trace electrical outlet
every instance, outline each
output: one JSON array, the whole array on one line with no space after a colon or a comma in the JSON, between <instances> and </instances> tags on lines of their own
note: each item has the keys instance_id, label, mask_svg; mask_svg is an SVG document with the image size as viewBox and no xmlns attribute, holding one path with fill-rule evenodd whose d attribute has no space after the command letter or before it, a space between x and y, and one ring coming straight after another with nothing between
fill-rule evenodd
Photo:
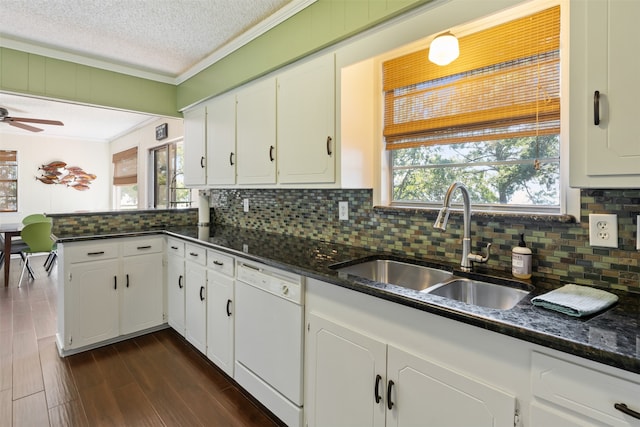
<instances>
[{"instance_id":1,"label":"electrical outlet","mask_svg":"<svg viewBox=\"0 0 640 427\"><path fill-rule=\"evenodd\" d=\"M249 212L249 200L250 199L246 198L244 199L243 200L243 211L245 212Z\"/></svg>"},{"instance_id":2,"label":"electrical outlet","mask_svg":"<svg viewBox=\"0 0 640 427\"><path fill-rule=\"evenodd\" d=\"M339 202L339 220L348 220L349 218L348 206L348 202L346 201L343 201Z\"/></svg>"},{"instance_id":3,"label":"electrical outlet","mask_svg":"<svg viewBox=\"0 0 640 427\"><path fill-rule=\"evenodd\" d=\"M591 246L601 247L618 248L618 237L617 214L589 214L589 241Z\"/></svg>"}]
</instances>

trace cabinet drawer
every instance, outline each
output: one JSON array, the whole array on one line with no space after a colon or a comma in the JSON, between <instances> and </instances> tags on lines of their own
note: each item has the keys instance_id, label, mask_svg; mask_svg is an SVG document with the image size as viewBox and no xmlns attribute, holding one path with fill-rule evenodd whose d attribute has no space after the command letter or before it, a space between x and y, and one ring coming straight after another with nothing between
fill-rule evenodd
<instances>
[{"instance_id":1,"label":"cabinet drawer","mask_svg":"<svg viewBox=\"0 0 640 427\"><path fill-rule=\"evenodd\" d=\"M153 237L151 238L147 238L128 240L123 241L123 254L125 257L128 256L140 255L150 253L157 253L163 251L163 237Z\"/></svg>"},{"instance_id":2,"label":"cabinet drawer","mask_svg":"<svg viewBox=\"0 0 640 427\"><path fill-rule=\"evenodd\" d=\"M118 243L104 240L106 241L96 241L89 244L70 244L64 249L65 255L69 260L70 263L75 263L117 258L119 255L119 247Z\"/></svg>"},{"instance_id":3,"label":"cabinet drawer","mask_svg":"<svg viewBox=\"0 0 640 427\"><path fill-rule=\"evenodd\" d=\"M169 238L168 240L167 238L167 253L170 254L181 257L184 257L185 253L185 244L183 241L176 239Z\"/></svg>"},{"instance_id":4,"label":"cabinet drawer","mask_svg":"<svg viewBox=\"0 0 640 427\"><path fill-rule=\"evenodd\" d=\"M201 246L189 244L186 244L185 249L185 258L190 261L192 261L200 265L206 266L206 249Z\"/></svg>"},{"instance_id":5,"label":"cabinet drawer","mask_svg":"<svg viewBox=\"0 0 640 427\"><path fill-rule=\"evenodd\" d=\"M615 403L623 403L633 410L640 412L640 383L630 381L599 371L540 353L532 352L532 391L535 396L580 414L610 425L628 425L629 417L613 407Z\"/></svg>"},{"instance_id":6,"label":"cabinet drawer","mask_svg":"<svg viewBox=\"0 0 640 427\"><path fill-rule=\"evenodd\" d=\"M233 276L235 271L234 267L234 258L231 256L212 250L208 250L207 255L208 267L213 270L217 271L228 276Z\"/></svg>"}]
</instances>

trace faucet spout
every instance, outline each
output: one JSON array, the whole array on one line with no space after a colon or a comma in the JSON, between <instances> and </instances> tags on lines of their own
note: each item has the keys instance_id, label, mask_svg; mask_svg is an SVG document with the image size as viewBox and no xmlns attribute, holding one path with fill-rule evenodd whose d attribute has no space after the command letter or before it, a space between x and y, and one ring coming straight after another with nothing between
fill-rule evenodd
<instances>
[{"instance_id":1,"label":"faucet spout","mask_svg":"<svg viewBox=\"0 0 640 427\"><path fill-rule=\"evenodd\" d=\"M462 241L463 251L461 263L461 267L463 271L470 271L472 268L472 262L484 262L488 261L489 251L486 257L478 257L471 253L471 227L470 223L471 213L471 206L469 193L465 185L460 182L454 182L449 187L445 195L442 207L434 224L434 228L445 232L449 214L452 194L458 189L461 191L463 198L463 223L464 221L463 232L464 232Z\"/></svg>"}]
</instances>

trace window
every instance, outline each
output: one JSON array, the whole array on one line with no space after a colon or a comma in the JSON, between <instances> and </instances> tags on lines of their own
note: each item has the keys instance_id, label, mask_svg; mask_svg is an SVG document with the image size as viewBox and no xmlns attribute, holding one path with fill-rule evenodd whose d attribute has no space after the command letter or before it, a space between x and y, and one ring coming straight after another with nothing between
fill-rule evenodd
<instances>
[{"instance_id":1,"label":"window","mask_svg":"<svg viewBox=\"0 0 640 427\"><path fill-rule=\"evenodd\" d=\"M560 205L560 6L552 8L460 38L460 57L444 68L428 62L428 48L383 62L384 108L384 137L389 153L393 204L441 204L448 186L455 181L464 182L470 190L472 202L485 208L547 211L558 212Z\"/></svg>"},{"instance_id":2,"label":"window","mask_svg":"<svg viewBox=\"0 0 640 427\"><path fill-rule=\"evenodd\" d=\"M113 155L114 172L113 177L114 193L115 209L138 209L138 203L137 167L138 159L138 149L136 147L117 153Z\"/></svg>"},{"instance_id":3,"label":"window","mask_svg":"<svg viewBox=\"0 0 640 427\"><path fill-rule=\"evenodd\" d=\"M153 175L153 206L157 208L178 208L191 206L191 191L184 184L183 161L184 157L183 152L183 142L171 143L150 150L151 160Z\"/></svg>"},{"instance_id":4,"label":"window","mask_svg":"<svg viewBox=\"0 0 640 427\"><path fill-rule=\"evenodd\" d=\"M0 212L17 212L18 206L18 174L17 151L4 150L0 150Z\"/></svg>"}]
</instances>

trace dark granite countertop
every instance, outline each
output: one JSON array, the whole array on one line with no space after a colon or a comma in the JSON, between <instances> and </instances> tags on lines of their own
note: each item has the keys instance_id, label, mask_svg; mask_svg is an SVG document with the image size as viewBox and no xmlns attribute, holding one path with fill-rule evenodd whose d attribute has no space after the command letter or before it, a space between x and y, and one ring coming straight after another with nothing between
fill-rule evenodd
<instances>
[{"instance_id":1,"label":"dark granite countertop","mask_svg":"<svg viewBox=\"0 0 640 427\"><path fill-rule=\"evenodd\" d=\"M224 226L212 228L208 233L195 227L159 229L85 236L57 236L59 243L117 237L127 237L157 233L163 233L191 241L313 278L452 319L632 372L640 374L640 295L626 292L616 292L620 298L619 302L609 310L587 318L576 318L531 305L531 298L563 285L563 283L535 279L525 282L535 286L535 290L510 310L488 309L396 286L340 275L328 266L336 263L363 258L374 258L403 259L396 256L345 245L258 231ZM506 280L505 275L487 271L468 274L457 270L459 263L444 264L439 262L435 264L462 276L489 275L498 280ZM423 261L415 262L430 265Z\"/></svg>"}]
</instances>

